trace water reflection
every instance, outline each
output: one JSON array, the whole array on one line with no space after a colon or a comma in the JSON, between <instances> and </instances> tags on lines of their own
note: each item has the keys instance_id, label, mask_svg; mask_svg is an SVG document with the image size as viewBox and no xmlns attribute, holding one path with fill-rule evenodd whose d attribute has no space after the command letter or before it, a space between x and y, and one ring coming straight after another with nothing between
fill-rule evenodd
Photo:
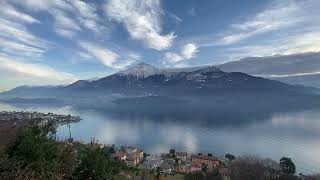
<instances>
[{"instance_id":1,"label":"water reflection","mask_svg":"<svg viewBox=\"0 0 320 180\"><path fill-rule=\"evenodd\" d=\"M194 152L211 152L220 155L227 153L231 153L237 155L247 154L258 155L271 158L277 160L284 156L292 157L296 163L299 172L310 173L320 172L320 111L305 111L290 113L277 113L270 116L271 118L260 121L251 121L240 124L215 124L214 121L209 125L197 121L188 123L180 121L172 120L170 118L152 119L141 116L130 119L118 118L103 111L89 110L78 110L68 106L66 107L19 107L19 108L1 104L0 110L17 110L21 109L77 115L84 119L79 123L71 125L72 136L76 139L83 141L88 141L92 138L97 138L101 143L123 145L136 145L148 152L168 152L171 147L180 150ZM68 137L68 130L67 126L61 126L58 130L58 136L62 139Z\"/></svg>"}]
</instances>

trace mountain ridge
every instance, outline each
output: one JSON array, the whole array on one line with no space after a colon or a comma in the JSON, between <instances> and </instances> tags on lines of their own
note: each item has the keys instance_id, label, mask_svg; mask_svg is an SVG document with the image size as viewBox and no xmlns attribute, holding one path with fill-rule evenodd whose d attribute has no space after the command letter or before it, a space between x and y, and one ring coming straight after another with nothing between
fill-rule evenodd
<instances>
[{"instance_id":1,"label":"mountain ridge","mask_svg":"<svg viewBox=\"0 0 320 180\"><path fill-rule=\"evenodd\" d=\"M170 88L178 86L179 87L187 90L194 89L208 88L212 89L229 88L236 87L236 85L246 84L246 81L263 81L266 83L272 83L277 86L280 85L285 86L289 88L291 86L275 82L270 80L252 76L248 75L244 73L231 72L231 73L224 72L217 68L212 66L210 66L200 69L188 72L172 72L162 71L150 65L143 63L145 64L139 64L131 69L119 72L109 76L104 77L98 80L90 82L88 81L77 81L77 82L65 87L67 89L71 88L73 91L77 88L92 89L108 89L117 88L115 89L124 88L138 89L142 90L148 88L153 90L164 88ZM138 73L137 69L141 69L143 71Z\"/></svg>"},{"instance_id":2,"label":"mountain ridge","mask_svg":"<svg viewBox=\"0 0 320 180\"><path fill-rule=\"evenodd\" d=\"M136 74L136 70L132 75L130 68L125 75L117 73L92 81L81 80L67 86L62 86L54 88L35 88L28 89L20 88L20 92L10 91L4 93L0 93L0 100L7 103L30 104L28 103L43 104L49 101L49 105L61 106L70 106L80 108L101 110L125 118L134 116L155 118L153 117L174 117L178 114L184 114L186 119L195 115L201 119L208 121L216 119L233 119L237 117L238 121L244 120L251 117L259 117L262 119L277 112L282 112L295 111L313 108L320 106L320 96L314 93L314 91L304 87L289 85L281 82L253 76L240 72L225 72L213 66L203 68L184 72L151 71ZM155 69L147 65L151 70Z\"/></svg>"},{"instance_id":3,"label":"mountain ridge","mask_svg":"<svg viewBox=\"0 0 320 180\"><path fill-rule=\"evenodd\" d=\"M245 73L237 72L227 72L223 71L219 68L212 66L206 66L192 70L162 70L155 67L149 64L145 63L140 63L128 69L120 71L114 74L97 79L93 80L79 80L71 84L64 86L20 86L6 92L15 91L21 89L25 90L35 88L40 88L44 89L55 88L71 89L78 88L88 88L88 86L92 86L93 89L100 88L107 84L112 85L112 82L116 83L115 85L123 86L130 85L132 86L136 84L150 82L171 85L174 83L178 83L182 81L189 82L198 83L196 85L207 82L210 83L216 83L212 80L217 80L224 81L230 83L236 83L243 82L249 79L263 80L267 82L276 82L271 80L259 77L252 76ZM107 86L104 88L109 88L112 86Z\"/></svg>"},{"instance_id":4,"label":"mountain ridge","mask_svg":"<svg viewBox=\"0 0 320 180\"><path fill-rule=\"evenodd\" d=\"M155 95L175 96L202 95L214 95L218 93L227 92L232 93L239 92L246 93L251 92L268 93L267 91L286 93L303 93L308 89L303 87L291 85L259 77L252 76L245 73L237 72L225 72L214 66L207 66L200 68L196 68L192 70L182 70L172 71L159 69L147 63L139 63L139 64L105 77L95 80L80 80L65 86L43 86L37 87L21 86L0 94L0 97L20 97L24 98L55 97L60 98L68 93L79 98L89 97L105 96L109 94L119 94L139 96L148 94Z\"/></svg>"}]
</instances>

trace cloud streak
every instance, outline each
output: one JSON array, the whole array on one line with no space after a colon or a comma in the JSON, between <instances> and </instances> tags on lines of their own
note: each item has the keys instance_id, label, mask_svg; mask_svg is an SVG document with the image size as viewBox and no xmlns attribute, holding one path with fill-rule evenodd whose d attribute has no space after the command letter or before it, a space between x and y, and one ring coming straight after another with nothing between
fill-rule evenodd
<instances>
[{"instance_id":1,"label":"cloud streak","mask_svg":"<svg viewBox=\"0 0 320 180\"><path fill-rule=\"evenodd\" d=\"M277 54L285 55L301 53L308 52L316 52L320 51L320 32L310 32L302 33L298 35L292 35L282 39L270 40L269 42L265 43L256 44L231 48L228 50L231 55L231 59L237 59L245 57L254 56L263 57L261 56L279 55Z\"/></svg>"},{"instance_id":2,"label":"cloud streak","mask_svg":"<svg viewBox=\"0 0 320 180\"><path fill-rule=\"evenodd\" d=\"M28 14L20 12L15 8L9 4L4 1L2 1L1 3L0 1L1 10L0 12L1 16L4 16L10 19L15 21L19 21L25 23L31 23L29 24L36 23L40 23L40 21Z\"/></svg>"},{"instance_id":3,"label":"cloud streak","mask_svg":"<svg viewBox=\"0 0 320 180\"><path fill-rule=\"evenodd\" d=\"M224 62L236 60L247 57L257 56L284 55L308 52L316 52L320 51L319 37L320 29L320 21L318 21L320 15L320 11L315 10L320 7L320 2L316 0L309 0L303 1L291 0L277 1L275 0L270 2L265 9L243 21L237 22L229 25L229 28L222 33L203 37L197 41L200 47L205 48L218 48L218 49L215 55L219 57L219 59L223 58ZM217 39L212 42L208 42L207 39Z\"/></svg>"},{"instance_id":4,"label":"cloud streak","mask_svg":"<svg viewBox=\"0 0 320 180\"><path fill-rule=\"evenodd\" d=\"M214 42L206 43L201 43L201 46L207 47L216 46L221 46L236 45L251 38L273 32L276 34L282 33L280 32L292 33L293 29L312 29L320 25L315 20L320 14L320 13L313 10L315 7L319 7L320 5L318 1L314 0L299 1L293 0L285 0L283 1L273 1L262 11L246 19L245 21L231 24L223 35L219 35ZM273 36L271 34L267 36Z\"/></svg>"},{"instance_id":5,"label":"cloud streak","mask_svg":"<svg viewBox=\"0 0 320 180\"><path fill-rule=\"evenodd\" d=\"M320 73L320 72L312 72L308 73L302 73L290 74L280 75L264 74L254 75L256 76L260 76L268 78L278 78L293 77L306 76L315 75L319 75Z\"/></svg>"},{"instance_id":6,"label":"cloud streak","mask_svg":"<svg viewBox=\"0 0 320 180\"><path fill-rule=\"evenodd\" d=\"M39 81L61 83L68 83L72 82L76 80L75 76L69 73L54 70L54 69L47 66L17 61L16 59L10 57L0 56L0 69L2 69L1 75L3 75L3 73L9 73L14 74L13 78L18 78L16 79L30 77Z\"/></svg>"},{"instance_id":7,"label":"cloud streak","mask_svg":"<svg viewBox=\"0 0 320 180\"><path fill-rule=\"evenodd\" d=\"M48 42L36 36L32 33L26 28L26 24L39 24L40 21L25 13L16 10L14 7L4 1L0 3L0 52L7 53L17 56L24 56L33 57L37 58L42 56L48 48Z\"/></svg>"},{"instance_id":8,"label":"cloud streak","mask_svg":"<svg viewBox=\"0 0 320 180\"><path fill-rule=\"evenodd\" d=\"M304 20L299 16L302 10L299 5L294 2L295 1L289 1L273 2L270 7L263 11L257 14L253 18L249 18L248 20L241 23L232 24L231 26L233 33L232 33L221 38L216 44L219 45L228 45L233 44L257 35L289 27L295 25Z\"/></svg>"},{"instance_id":9,"label":"cloud streak","mask_svg":"<svg viewBox=\"0 0 320 180\"><path fill-rule=\"evenodd\" d=\"M172 43L176 36L172 33L164 35L161 34L162 29L161 26L160 18L163 13L159 0L147 1L129 0L109 0L105 6L105 10L107 15L113 20L117 22L123 23L128 32L133 40L138 40L143 42L150 48L158 50L163 50L171 47Z\"/></svg>"},{"instance_id":10,"label":"cloud streak","mask_svg":"<svg viewBox=\"0 0 320 180\"><path fill-rule=\"evenodd\" d=\"M30 11L37 12L45 12L49 14L54 18L54 22L55 32L60 35L66 37L71 38L86 30L90 30L98 34L102 33L108 29L102 22L102 18L98 15L96 7L88 2L83 1L79 0L27 0L23 1L17 0L13 0L13 3L17 4L26 8Z\"/></svg>"},{"instance_id":11,"label":"cloud streak","mask_svg":"<svg viewBox=\"0 0 320 180\"><path fill-rule=\"evenodd\" d=\"M136 61L140 60L140 55L139 55L135 53L128 53L127 57L120 56L119 54L114 51L94 43L81 41L82 42L79 42L80 47L81 47L87 51L90 55L94 57L98 60L104 65L110 68L119 70L124 68L130 65Z\"/></svg>"}]
</instances>

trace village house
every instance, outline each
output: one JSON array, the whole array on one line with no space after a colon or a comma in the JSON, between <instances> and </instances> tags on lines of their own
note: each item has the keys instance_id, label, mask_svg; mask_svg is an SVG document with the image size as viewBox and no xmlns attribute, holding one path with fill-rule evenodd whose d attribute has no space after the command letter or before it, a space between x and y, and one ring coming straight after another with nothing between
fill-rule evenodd
<instances>
[{"instance_id":1,"label":"village house","mask_svg":"<svg viewBox=\"0 0 320 180\"><path fill-rule=\"evenodd\" d=\"M161 156L156 154L152 154L152 155L146 157L145 161L142 163L141 168L147 170L152 170L156 168L156 167L160 167L163 162L163 160Z\"/></svg>"},{"instance_id":2,"label":"village house","mask_svg":"<svg viewBox=\"0 0 320 180\"><path fill-rule=\"evenodd\" d=\"M202 171L202 164L196 163L192 163L190 168L189 171L191 173L195 172L199 172Z\"/></svg>"},{"instance_id":3,"label":"village house","mask_svg":"<svg viewBox=\"0 0 320 180\"><path fill-rule=\"evenodd\" d=\"M144 159L144 152L140 150L134 154L137 154L135 155L139 157L139 163L141 163Z\"/></svg>"},{"instance_id":4,"label":"village house","mask_svg":"<svg viewBox=\"0 0 320 180\"><path fill-rule=\"evenodd\" d=\"M165 163L161 164L160 168L162 173L164 173L171 174L174 168L173 165L172 165L168 163Z\"/></svg>"},{"instance_id":5,"label":"village house","mask_svg":"<svg viewBox=\"0 0 320 180\"><path fill-rule=\"evenodd\" d=\"M208 170L212 170L218 167L220 163L218 159L216 157L203 155L191 155L191 160L193 165L197 164L200 165L205 166L203 165L207 166Z\"/></svg>"},{"instance_id":6,"label":"village house","mask_svg":"<svg viewBox=\"0 0 320 180\"><path fill-rule=\"evenodd\" d=\"M125 161L127 165L127 166L132 167L136 166L140 164L140 159L139 155L135 154L131 155L128 155Z\"/></svg>"},{"instance_id":7,"label":"village house","mask_svg":"<svg viewBox=\"0 0 320 180\"><path fill-rule=\"evenodd\" d=\"M117 153L116 151L113 155L112 153L112 158L114 159L121 160L125 161L127 159L127 155L123 152L119 151Z\"/></svg>"},{"instance_id":8,"label":"village house","mask_svg":"<svg viewBox=\"0 0 320 180\"><path fill-rule=\"evenodd\" d=\"M128 166L133 167L139 165L144 159L144 155L143 151L140 150L134 147L129 147L121 146L120 149L113 154L112 155L112 156L114 159L123 160Z\"/></svg>"},{"instance_id":9,"label":"village house","mask_svg":"<svg viewBox=\"0 0 320 180\"><path fill-rule=\"evenodd\" d=\"M185 161L187 160L187 153L185 152L176 152L176 158L180 160Z\"/></svg>"}]
</instances>

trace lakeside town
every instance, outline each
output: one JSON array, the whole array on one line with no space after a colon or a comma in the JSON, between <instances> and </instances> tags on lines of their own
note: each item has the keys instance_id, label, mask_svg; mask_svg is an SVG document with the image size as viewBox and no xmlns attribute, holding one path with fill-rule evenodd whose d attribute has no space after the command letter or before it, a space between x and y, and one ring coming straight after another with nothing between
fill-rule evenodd
<instances>
[{"instance_id":1,"label":"lakeside town","mask_svg":"<svg viewBox=\"0 0 320 180\"><path fill-rule=\"evenodd\" d=\"M231 154L227 154L223 157L214 156L214 155L210 153L206 154L202 153L182 152L176 152L175 149L171 149L167 152L153 154L149 154L136 147L130 146L121 146L117 147L114 145L107 145L95 143L95 140L92 140L89 146L95 146L107 150L112 153L111 157L115 160L124 162L128 167L135 168L145 171L156 173L164 177L186 177L186 175L206 174L211 172L212 176L208 179L215 179L217 178L223 180L232 180L232 169L234 169L232 163L237 157ZM273 170L265 172L266 179L275 179L280 178L281 168L276 162L270 159L260 159L260 157L249 156L240 157L240 161L245 161L253 166L257 166L255 170L261 171L260 163L265 164L268 168ZM303 180L320 180L320 175L305 175L299 172L298 179ZM201 176L194 176L194 179L198 179ZM294 179L294 176L286 178L289 179ZM176 180L180 178L172 178ZM245 163L241 165L245 165Z\"/></svg>"},{"instance_id":2,"label":"lakeside town","mask_svg":"<svg viewBox=\"0 0 320 180\"><path fill-rule=\"evenodd\" d=\"M70 137L62 141L52 139L58 146L63 145L59 148L71 148L70 154L79 154L84 149L97 151L101 151L110 155L106 157L105 161L110 157L113 161L124 165L131 170L123 171L121 175L129 179L137 179L137 176L132 175L132 169L136 172L146 172L150 176L159 177L156 179L198 179L203 176L210 177L206 179L213 179L232 180L236 173L237 177L244 173L251 174L258 176L262 175L268 179L279 179L284 174L288 174L289 179L314 180L319 179L319 175L311 176L296 172L295 166L291 159L286 157L281 158L280 163L273 160L250 156L237 157L231 154L227 154L222 157L211 153L191 152L177 152L174 148L166 152L156 154L145 152L138 147L130 146L124 146L108 145L100 143L96 139L92 139L89 143L81 142L73 139L70 133ZM27 127L30 122L35 124L40 129L49 125L56 127L61 124L77 122L81 121L80 117L68 115L61 115L50 113L28 112L14 112L2 111L0 114L0 144L3 146L11 142L7 139L17 139L13 137L19 134L17 127ZM283 166L289 170L284 171ZM282 159L285 163L281 164Z\"/></svg>"},{"instance_id":3,"label":"lakeside town","mask_svg":"<svg viewBox=\"0 0 320 180\"><path fill-rule=\"evenodd\" d=\"M16 124L21 121L32 121L45 124L51 122L59 125L67 123L72 123L79 122L81 119L77 116L65 115L50 113L33 112L23 111L1 111L0 114L0 122L12 122Z\"/></svg>"},{"instance_id":4,"label":"lakeside town","mask_svg":"<svg viewBox=\"0 0 320 180\"><path fill-rule=\"evenodd\" d=\"M127 166L132 167L136 167L142 170L153 171L159 171L163 175L188 174L196 173L205 171L210 172L218 171L224 180L229 180L231 173L229 169L226 166L222 167L222 165L226 165L229 160L233 160L235 157L229 153L225 158L218 158L209 153L209 154L196 153L184 152L176 152L175 149L171 149L166 153L150 154L144 153L141 149L131 146L121 146L117 148L114 145L107 147L113 149L112 158L125 162Z\"/></svg>"}]
</instances>

